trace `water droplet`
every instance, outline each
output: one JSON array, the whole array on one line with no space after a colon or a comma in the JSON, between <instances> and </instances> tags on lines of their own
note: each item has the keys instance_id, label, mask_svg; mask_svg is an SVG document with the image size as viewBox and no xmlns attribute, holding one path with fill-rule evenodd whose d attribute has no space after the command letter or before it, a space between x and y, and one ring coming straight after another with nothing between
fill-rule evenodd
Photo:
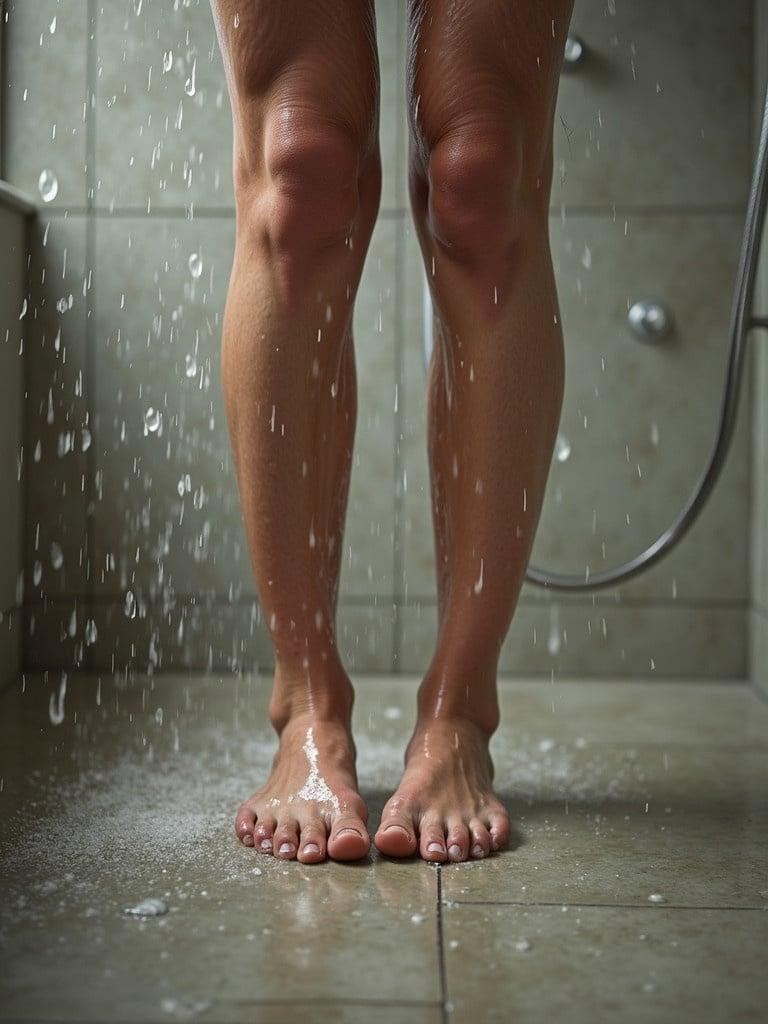
<instances>
[{"instance_id":1,"label":"water droplet","mask_svg":"<svg viewBox=\"0 0 768 1024\"><path fill-rule=\"evenodd\" d=\"M89 619L86 623L84 634L85 642L87 646L93 645L96 641L98 637L98 631L95 623L93 619Z\"/></svg>"},{"instance_id":2,"label":"water droplet","mask_svg":"<svg viewBox=\"0 0 768 1024\"><path fill-rule=\"evenodd\" d=\"M49 26L49 31L51 35L55 34L57 25L57 18L58 17L54 16Z\"/></svg>"},{"instance_id":3,"label":"water droplet","mask_svg":"<svg viewBox=\"0 0 768 1024\"><path fill-rule=\"evenodd\" d=\"M189 272L194 279L199 279L202 273L203 267L201 256L197 253L192 253L189 258L188 262Z\"/></svg>"},{"instance_id":4,"label":"water droplet","mask_svg":"<svg viewBox=\"0 0 768 1024\"><path fill-rule=\"evenodd\" d=\"M125 614L129 619L135 619L137 606L136 603L136 599L132 591L130 590L126 592L124 608Z\"/></svg>"},{"instance_id":5,"label":"water droplet","mask_svg":"<svg viewBox=\"0 0 768 1024\"><path fill-rule=\"evenodd\" d=\"M167 913L169 908L166 902L161 899L151 897L143 900L131 907L125 908L124 913L127 915L137 917L150 917L161 916Z\"/></svg>"},{"instance_id":6,"label":"water droplet","mask_svg":"<svg viewBox=\"0 0 768 1024\"><path fill-rule=\"evenodd\" d=\"M664 904L668 902L667 897L659 893L653 893L648 896L648 902L655 904Z\"/></svg>"},{"instance_id":7,"label":"water droplet","mask_svg":"<svg viewBox=\"0 0 768 1024\"><path fill-rule=\"evenodd\" d=\"M385 709L384 713L384 717L389 720L396 720L402 717L402 709L396 706L392 706Z\"/></svg>"},{"instance_id":8,"label":"water droplet","mask_svg":"<svg viewBox=\"0 0 768 1024\"><path fill-rule=\"evenodd\" d=\"M527 952L532 949L532 945L529 940L525 939L521 939L515 942L514 947L517 952Z\"/></svg>"},{"instance_id":9,"label":"water droplet","mask_svg":"<svg viewBox=\"0 0 768 1024\"><path fill-rule=\"evenodd\" d=\"M146 412L144 418L144 432L145 436L149 433L157 433L160 429L162 421L162 415L160 411L153 408L154 407L149 407Z\"/></svg>"},{"instance_id":10,"label":"water droplet","mask_svg":"<svg viewBox=\"0 0 768 1024\"><path fill-rule=\"evenodd\" d=\"M38 440L34 450L33 456L35 464L41 461L42 450L41 441Z\"/></svg>"},{"instance_id":11,"label":"water droplet","mask_svg":"<svg viewBox=\"0 0 768 1024\"><path fill-rule=\"evenodd\" d=\"M414 913L411 917L411 921L415 924L421 924L425 919L425 915L420 913Z\"/></svg>"},{"instance_id":12,"label":"water droplet","mask_svg":"<svg viewBox=\"0 0 768 1024\"><path fill-rule=\"evenodd\" d=\"M163 61L163 71L166 72L170 71L173 63L173 54L171 49L164 52Z\"/></svg>"},{"instance_id":13,"label":"water droplet","mask_svg":"<svg viewBox=\"0 0 768 1024\"><path fill-rule=\"evenodd\" d=\"M64 555L61 546L56 542L51 543L50 553L51 563L54 569L57 570L61 569L64 563Z\"/></svg>"},{"instance_id":14,"label":"water droplet","mask_svg":"<svg viewBox=\"0 0 768 1024\"><path fill-rule=\"evenodd\" d=\"M53 171L49 169L44 169L41 173L38 180L38 189L42 200L47 203L53 201L56 197L58 193L58 181L57 177Z\"/></svg>"},{"instance_id":15,"label":"water droplet","mask_svg":"<svg viewBox=\"0 0 768 1024\"><path fill-rule=\"evenodd\" d=\"M585 245L582 255L581 260L583 266L587 269L591 269L592 265L592 256L591 249Z\"/></svg>"},{"instance_id":16,"label":"water droplet","mask_svg":"<svg viewBox=\"0 0 768 1024\"><path fill-rule=\"evenodd\" d=\"M87 428L83 428L81 435L81 448L83 452L88 451L91 446L92 440L92 436L90 430Z\"/></svg>"},{"instance_id":17,"label":"water droplet","mask_svg":"<svg viewBox=\"0 0 768 1024\"><path fill-rule=\"evenodd\" d=\"M185 83L184 89L186 94L191 97L195 95L196 91L196 57L193 61L191 72Z\"/></svg>"},{"instance_id":18,"label":"water droplet","mask_svg":"<svg viewBox=\"0 0 768 1024\"><path fill-rule=\"evenodd\" d=\"M65 711L64 706L67 683L67 675L63 672L57 693L51 693L49 703L49 719L53 725L60 725L64 721Z\"/></svg>"},{"instance_id":19,"label":"water droplet","mask_svg":"<svg viewBox=\"0 0 768 1024\"><path fill-rule=\"evenodd\" d=\"M240 23L240 17L239 13L235 13L233 20L233 24L235 28L238 28Z\"/></svg>"},{"instance_id":20,"label":"water droplet","mask_svg":"<svg viewBox=\"0 0 768 1024\"><path fill-rule=\"evenodd\" d=\"M36 587L39 585L42 579L42 565L40 561L35 561L33 568L33 583Z\"/></svg>"},{"instance_id":21,"label":"water droplet","mask_svg":"<svg viewBox=\"0 0 768 1024\"><path fill-rule=\"evenodd\" d=\"M558 435L555 444L555 456L558 462L563 463L568 460L571 454L571 445L567 438L562 435Z\"/></svg>"},{"instance_id":22,"label":"water droplet","mask_svg":"<svg viewBox=\"0 0 768 1024\"><path fill-rule=\"evenodd\" d=\"M25 297L22 302L22 305L19 317L19 320L22 320L26 315L28 308L28 303Z\"/></svg>"},{"instance_id":23,"label":"water droplet","mask_svg":"<svg viewBox=\"0 0 768 1024\"><path fill-rule=\"evenodd\" d=\"M187 354L185 357L185 374L187 378L194 378L197 374L197 365L196 356L193 354Z\"/></svg>"}]
</instances>

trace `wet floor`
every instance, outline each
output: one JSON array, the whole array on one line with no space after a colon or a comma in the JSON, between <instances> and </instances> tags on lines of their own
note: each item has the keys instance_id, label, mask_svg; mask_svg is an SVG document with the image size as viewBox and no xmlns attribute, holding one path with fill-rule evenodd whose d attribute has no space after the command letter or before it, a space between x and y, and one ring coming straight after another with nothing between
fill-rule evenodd
<instances>
[{"instance_id":1,"label":"wet floor","mask_svg":"<svg viewBox=\"0 0 768 1024\"><path fill-rule=\"evenodd\" d=\"M436 868L414 861L308 867L274 861L236 843L231 826L236 804L262 781L275 746L265 720L269 679L184 676L126 679L70 675L64 688L59 675L30 677L0 698L0 1020L263 1022L331 1020L395 1024L485 1021L763 1021L768 992L764 958L768 934L768 705L739 683L513 682L502 684L503 725L494 743L498 786L514 817L514 848L485 862ZM361 783L375 823L384 800L395 784L411 720L415 679L360 678L356 717ZM156 916L132 916L124 910L154 899Z\"/></svg>"}]
</instances>

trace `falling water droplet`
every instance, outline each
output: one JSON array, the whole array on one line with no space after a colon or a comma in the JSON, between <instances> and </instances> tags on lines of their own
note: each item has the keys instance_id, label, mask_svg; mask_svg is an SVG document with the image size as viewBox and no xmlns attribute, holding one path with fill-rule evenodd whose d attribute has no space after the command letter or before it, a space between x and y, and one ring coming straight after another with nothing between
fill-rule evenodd
<instances>
[{"instance_id":1,"label":"falling water droplet","mask_svg":"<svg viewBox=\"0 0 768 1024\"><path fill-rule=\"evenodd\" d=\"M528 939L522 939L515 942L514 947L517 952L527 952L532 949L532 945Z\"/></svg>"},{"instance_id":2,"label":"falling water droplet","mask_svg":"<svg viewBox=\"0 0 768 1024\"><path fill-rule=\"evenodd\" d=\"M592 256L591 249L585 245L582 255L581 260L583 266L587 269L591 269L592 265Z\"/></svg>"},{"instance_id":3,"label":"falling water droplet","mask_svg":"<svg viewBox=\"0 0 768 1024\"><path fill-rule=\"evenodd\" d=\"M660 437L658 424L654 421L651 425L650 436L651 441L654 446L658 446Z\"/></svg>"},{"instance_id":4,"label":"falling water droplet","mask_svg":"<svg viewBox=\"0 0 768 1024\"><path fill-rule=\"evenodd\" d=\"M185 357L185 374L187 378L194 378L197 374L197 362L195 354L187 354Z\"/></svg>"},{"instance_id":5,"label":"falling water droplet","mask_svg":"<svg viewBox=\"0 0 768 1024\"><path fill-rule=\"evenodd\" d=\"M173 53L170 49L164 52L163 61L163 71L166 72L170 71L173 63Z\"/></svg>"},{"instance_id":6,"label":"falling water droplet","mask_svg":"<svg viewBox=\"0 0 768 1024\"><path fill-rule=\"evenodd\" d=\"M57 20L56 16L54 16L49 26L49 31L51 35L55 34L57 25Z\"/></svg>"},{"instance_id":7,"label":"falling water droplet","mask_svg":"<svg viewBox=\"0 0 768 1024\"><path fill-rule=\"evenodd\" d=\"M89 646L94 644L98 638L98 631L95 623L93 619L89 619L86 623L84 633L84 637L86 645Z\"/></svg>"},{"instance_id":8,"label":"falling water droplet","mask_svg":"<svg viewBox=\"0 0 768 1024\"><path fill-rule=\"evenodd\" d=\"M144 432L145 436L149 433L157 433L160 428L162 420L162 416L159 410L149 407L146 412L144 418Z\"/></svg>"},{"instance_id":9,"label":"falling water droplet","mask_svg":"<svg viewBox=\"0 0 768 1024\"><path fill-rule=\"evenodd\" d=\"M61 569L64 563L64 558L62 548L56 541L51 544L50 553L51 563L54 569L57 570Z\"/></svg>"},{"instance_id":10,"label":"falling water droplet","mask_svg":"<svg viewBox=\"0 0 768 1024\"><path fill-rule=\"evenodd\" d=\"M49 169L44 169L41 173L38 180L38 187L41 198L46 203L53 201L56 197L58 193L58 181L57 177L53 171Z\"/></svg>"},{"instance_id":11,"label":"falling water droplet","mask_svg":"<svg viewBox=\"0 0 768 1024\"><path fill-rule=\"evenodd\" d=\"M203 267L201 256L197 253L192 253L189 258L188 262L189 272L194 279L199 279L202 273Z\"/></svg>"},{"instance_id":12,"label":"falling water droplet","mask_svg":"<svg viewBox=\"0 0 768 1024\"><path fill-rule=\"evenodd\" d=\"M22 303L21 312L20 310L19 320L21 320L26 316L28 307L28 303L26 298L24 298Z\"/></svg>"},{"instance_id":13,"label":"falling water droplet","mask_svg":"<svg viewBox=\"0 0 768 1024\"><path fill-rule=\"evenodd\" d=\"M186 94L191 97L195 95L196 91L196 57L193 61L192 68L190 75L186 80L184 89Z\"/></svg>"},{"instance_id":14,"label":"falling water droplet","mask_svg":"<svg viewBox=\"0 0 768 1024\"><path fill-rule=\"evenodd\" d=\"M49 703L49 716L50 722L54 725L60 725L64 721L65 711L64 707L67 684L67 675L63 672L57 693L51 693Z\"/></svg>"},{"instance_id":15,"label":"falling water droplet","mask_svg":"<svg viewBox=\"0 0 768 1024\"><path fill-rule=\"evenodd\" d=\"M42 577L42 565L40 561L35 561L33 568L33 582L36 587L40 584Z\"/></svg>"},{"instance_id":16,"label":"falling water droplet","mask_svg":"<svg viewBox=\"0 0 768 1024\"><path fill-rule=\"evenodd\" d=\"M240 23L240 17L239 13L235 13L233 20L233 22L234 28L238 28Z\"/></svg>"},{"instance_id":17,"label":"falling water droplet","mask_svg":"<svg viewBox=\"0 0 768 1024\"><path fill-rule=\"evenodd\" d=\"M655 904L664 904L668 902L667 897L659 893L653 893L648 896L648 902Z\"/></svg>"},{"instance_id":18,"label":"falling water droplet","mask_svg":"<svg viewBox=\"0 0 768 1024\"><path fill-rule=\"evenodd\" d=\"M558 435L555 444L555 456L558 462L564 463L568 460L571 454L571 445L567 438L562 435Z\"/></svg>"},{"instance_id":19,"label":"falling water droplet","mask_svg":"<svg viewBox=\"0 0 768 1024\"><path fill-rule=\"evenodd\" d=\"M556 655L560 652L561 646L561 633L559 623L559 610L557 605L552 605L550 609L550 626L547 644L548 653L552 656Z\"/></svg>"},{"instance_id":20,"label":"falling water droplet","mask_svg":"<svg viewBox=\"0 0 768 1024\"><path fill-rule=\"evenodd\" d=\"M81 435L81 448L84 453L89 450L91 446L92 440L92 436L90 430L87 428L83 428Z\"/></svg>"},{"instance_id":21,"label":"falling water droplet","mask_svg":"<svg viewBox=\"0 0 768 1024\"><path fill-rule=\"evenodd\" d=\"M136 611L137 607L136 603L136 599L132 591L126 591L124 609L126 617L133 619L136 617Z\"/></svg>"}]
</instances>

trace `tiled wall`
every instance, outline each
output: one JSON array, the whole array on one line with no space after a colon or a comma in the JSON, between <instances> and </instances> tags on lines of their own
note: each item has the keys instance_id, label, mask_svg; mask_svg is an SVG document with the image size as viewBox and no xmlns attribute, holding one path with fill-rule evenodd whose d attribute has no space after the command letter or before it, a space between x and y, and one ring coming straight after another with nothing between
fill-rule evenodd
<instances>
[{"instance_id":1,"label":"tiled wall","mask_svg":"<svg viewBox=\"0 0 768 1024\"><path fill-rule=\"evenodd\" d=\"M768 694L768 332L763 329L751 332L754 362L752 529L752 599L750 660L751 678ZM768 77L768 0L755 0L755 104L756 122L762 109ZM755 305L755 314L763 316L768 314L768 230L765 230Z\"/></svg>"},{"instance_id":2,"label":"tiled wall","mask_svg":"<svg viewBox=\"0 0 768 1024\"><path fill-rule=\"evenodd\" d=\"M6 106L7 171L14 184L36 193L42 169L55 172L59 192L42 210L32 263L34 327L27 408L27 661L40 667L76 661L107 667L267 665L270 657L251 581L229 457L218 375L218 340L234 230L228 102L207 0L9 0ZM729 300L750 165L751 3L576 0L574 29L588 45L587 61L563 78L556 130L556 170L551 229L567 342L567 385L562 430L572 454L554 465L534 561L577 573L633 555L671 521L704 464L720 396ZM355 312L360 406L339 615L340 636L349 664L356 669L419 670L430 658L436 615L424 437L423 274L405 191L405 0L378 0L377 9L382 88L383 197ZM651 573L612 593L557 600L527 587L503 653L503 669L522 673L740 676L747 670L749 413L746 403L725 478L700 522L680 547ZM636 342L625 325L628 303L646 296L661 296L675 314L676 332L658 347ZM193 253L203 262L199 277L189 270ZM195 94L184 87L195 66Z\"/></svg>"},{"instance_id":3,"label":"tiled wall","mask_svg":"<svg viewBox=\"0 0 768 1024\"><path fill-rule=\"evenodd\" d=\"M26 236L27 216L0 187L0 326L0 379L2 390L0 405L0 473L2 480L2 497L0 501L0 646L0 687L17 676L21 662L22 637L21 604L23 599L22 546L23 495L21 466L23 457L22 418L24 387L24 355L23 346L26 311L24 307Z\"/></svg>"}]
</instances>

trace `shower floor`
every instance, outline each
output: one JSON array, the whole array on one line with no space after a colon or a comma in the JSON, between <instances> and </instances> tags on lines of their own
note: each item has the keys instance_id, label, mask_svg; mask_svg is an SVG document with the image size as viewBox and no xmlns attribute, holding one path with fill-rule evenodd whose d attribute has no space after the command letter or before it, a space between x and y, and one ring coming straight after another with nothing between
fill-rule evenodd
<instances>
[{"instance_id":1,"label":"shower floor","mask_svg":"<svg viewBox=\"0 0 768 1024\"><path fill-rule=\"evenodd\" d=\"M495 740L498 787L513 811L515 848L484 862L435 868L416 861L310 866L280 863L237 844L231 828L235 806L264 778L275 744L265 723L269 679L168 675L130 680L71 674L61 701L59 673L28 678L0 698L0 1019L57 1021L356 1022L391 1024L498 1021L763 1021L768 994L765 954L768 942L768 706L745 685L686 682L511 682L502 684L503 725ZM415 679L364 676L357 683L356 725L362 786L375 822L396 780L412 716ZM127 917L123 910L150 896L167 902L167 914L143 920Z\"/></svg>"}]
</instances>

